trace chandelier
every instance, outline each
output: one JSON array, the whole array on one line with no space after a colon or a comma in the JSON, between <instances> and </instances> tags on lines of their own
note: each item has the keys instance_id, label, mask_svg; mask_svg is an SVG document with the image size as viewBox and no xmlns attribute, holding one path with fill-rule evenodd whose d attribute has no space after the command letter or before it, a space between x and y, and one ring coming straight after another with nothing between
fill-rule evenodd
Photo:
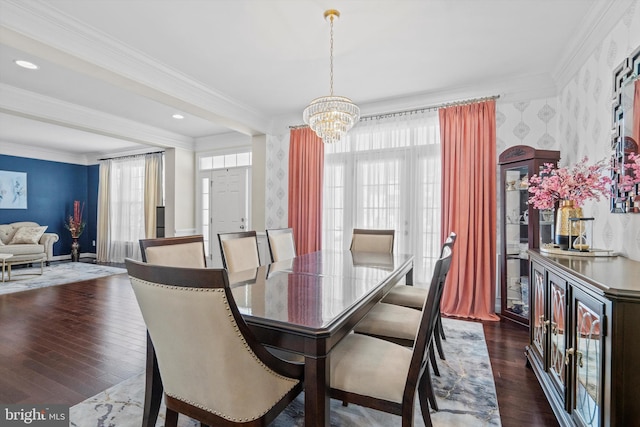
<instances>
[{"instance_id":1,"label":"chandelier","mask_svg":"<svg viewBox=\"0 0 640 427\"><path fill-rule=\"evenodd\" d=\"M333 91L333 26L334 18L338 18L341 13L337 10L331 9L324 12L324 17L330 19L330 95L314 99L305 109L303 113L303 121L326 143L330 143L339 142L344 136L354 125L359 119L360 111L359 107L348 98L340 96L334 96Z\"/></svg>"}]
</instances>

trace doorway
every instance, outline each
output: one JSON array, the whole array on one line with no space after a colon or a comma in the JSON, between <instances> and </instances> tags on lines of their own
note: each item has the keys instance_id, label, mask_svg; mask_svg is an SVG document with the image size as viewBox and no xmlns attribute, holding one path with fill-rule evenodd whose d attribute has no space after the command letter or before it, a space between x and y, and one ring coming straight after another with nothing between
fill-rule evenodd
<instances>
[{"instance_id":1,"label":"doorway","mask_svg":"<svg viewBox=\"0 0 640 427\"><path fill-rule=\"evenodd\" d=\"M201 209L202 227L202 232L205 242L205 250L209 266L215 268L222 268L222 261L217 234L219 233L245 231L251 229L249 213L250 213L250 167L236 167L200 172L201 194L202 205Z\"/></svg>"}]
</instances>

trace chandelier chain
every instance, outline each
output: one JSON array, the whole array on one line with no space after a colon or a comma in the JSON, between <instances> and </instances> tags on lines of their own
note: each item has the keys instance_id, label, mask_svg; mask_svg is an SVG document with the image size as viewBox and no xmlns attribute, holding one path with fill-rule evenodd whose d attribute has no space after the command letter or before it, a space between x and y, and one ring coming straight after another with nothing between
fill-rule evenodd
<instances>
[{"instance_id":1,"label":"chandelier chain","mask_svg":"<svg viewBox=\"0 0 640 427\"><path fill-rule=\"evenodd\" d=\"M333 69L333 49L334 45L333 40L333 27L334 17L332 14L330 17L330 94L332 97L334 92L333 89L333 80L334 76Z\"/></svg>"},{"instance_id":2,"label":"chandelier chain","mask_svg":"<svg viewBox=\"0 0 640 427\"><path fill-rule=\"evenodd\" d=\"M333 33L333 29L334 19L340 16L340 12L334 9L330 9L325 11L324 15L325 19L329 18L330 26L330 96L325 96L313 99L303 112L303 121L321 138L324 143L330 143L339 142L354 125L359 119L360 111L359 107L353 103L350 99L342 96L334 96L333 85L334 76L333 67L333 50L334 46Z\"/></svg>"}]
</instances>

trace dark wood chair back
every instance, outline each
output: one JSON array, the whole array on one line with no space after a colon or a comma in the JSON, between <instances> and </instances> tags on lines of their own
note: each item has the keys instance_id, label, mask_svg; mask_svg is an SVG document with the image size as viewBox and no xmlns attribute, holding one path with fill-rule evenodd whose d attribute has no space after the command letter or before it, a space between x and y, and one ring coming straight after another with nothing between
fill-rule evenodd
<instances>
[{"instance_id":1,"label":"dark wood chair back","mask_svg":"<svg viewBox=\"0 0 640 427\"><path fill-rule=\"evenodd\" d=\"M193 236L169 237L164 238L142 239L139 241L143 262L159 265L182 267L206 268L206 255L204 245L204 239L202 235L191 235Z\"/></svg>"},{"instance_id":2,"label":"dark wood chair back","mask_svg":"<svg viewBox=\"0 0 640 427\"><path fill-rule=\"evenodd\" d=\"M424 382L423 386L425 390L431 388L430 379L430 373L424 371L429 368L428 358L430 346L433 345L433 337L437 322L439 312L440 302L446 276L450 266L452 254L450 249L445 249L442 257L437 261L434 269L429 291L422 310L422 316L419 328L414 343L414 349L412 359L410 364L407 383L403 399L403 406L412 404L414 400L416 388L420 381ZM423 413L423 418L427 419L424 412L428 413L428 409L421 406Z\"/></svg>"},{"instance_id":3,"label":"dark wood chair back","mask_svg":"<svg viewBox=\"0 0 640 427\"><path fill-rule=\"evenodd\" d=\"M260 267L260 261L257 238L257 233L253 231L221 233L218 234L223 267L230 272L235 272Z\"/></svg>"},{"instance_id":4,"label":"dark wood chair back","mask_svg":"<svg viewBox=\"0 0 640 427\"><path fill-rule=\"evenodd\" d=\"M272 263L275 262L294 258L297 254L294 237L293 230L292 228L281 228L279 229L267 229L266 233L270 256Z\"/></svg>"}]
</instances>

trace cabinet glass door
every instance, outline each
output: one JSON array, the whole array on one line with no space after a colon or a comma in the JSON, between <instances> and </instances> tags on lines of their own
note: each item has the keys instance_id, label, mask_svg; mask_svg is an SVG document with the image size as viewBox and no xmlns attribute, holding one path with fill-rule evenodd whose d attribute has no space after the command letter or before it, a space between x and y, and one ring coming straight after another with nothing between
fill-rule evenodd
<instances>
[{"instance_id":1,"label":"cabinet glass door","mask_svg":"<svg viewBox=\"0 0 640 427\"><path fill-rule=\"evenodd\" d=\"M566 382L566 329L565 315L566 307L566 282L553 274L549 273L549 313L550 319L549 336L550 346L549 353L550 361L549 372L553 383L561 397L565 398Z\"/></svg>"},{"instance_id":2,"label":"cabinet glass door","mask_svg":"<svg viewBox=\"0 0 640 427\"><path fill-rule=\"evenodd\" d=\"M601 377L602 369L602 350L603 346L601 329L602 323L602 305L577 289L574 294L575 338L573 342L574 356L573 367L575 371L574 398L572 415L579 425L588 426L600 426L600 410L602 399Z\"/></svg>"},{"instance_id":3,"label":"cabinet glass door","mask_svg":"<svg viewBox=\"0 0 640 427\"><path fill-rule=\"evenodd\" d=\"M532 263L532 326L532 336L533 350L538 354L538 359L544 363L545 355L546 342L545 338L547 334L547 321L545 311L546 289L546 284L544 271L538 266Z\"/></svg>"},{"instance_id":4,"label":"cabinet glass door","mask_svg":"<svg viewBox=\"0 0 640 427\"><path fill-rule=\"evenodd\" d=\"M529 228L528 185L528 167L522 166L505 170L505 198L504 202L505 216L506 266L506 304L505 311L525 318L529 318L529 296L528 257L527 250L529 246L529 239L528 232Z\"/></svg>"}]
</instances>

